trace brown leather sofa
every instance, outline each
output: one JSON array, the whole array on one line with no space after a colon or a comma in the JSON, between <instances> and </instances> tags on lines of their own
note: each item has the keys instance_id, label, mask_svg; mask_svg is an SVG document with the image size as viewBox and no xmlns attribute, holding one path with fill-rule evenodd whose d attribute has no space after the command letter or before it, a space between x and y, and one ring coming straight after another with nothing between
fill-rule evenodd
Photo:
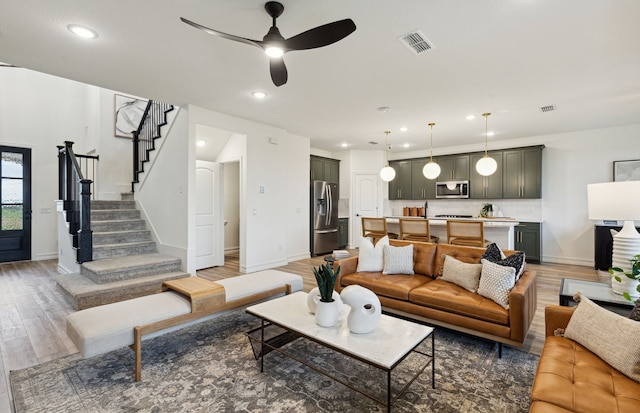
<instances>
[{"instance_id":1,"label":"brown leather sofa","mask_svg":"<svg viewBox=\"0 0 640 413\"><path fill-rule=\"evenodd\" d=\"M619 372L589 350L572 340L553 334L560 329L566 329L575 307L565 307L550 305L545 308L545 329L546 339L538 365L532 389L530 413L548 412L553 413L577 412L584 413L623 413L640 412L640 384Z\"/></svg>"},{"instance_id":2,"label":"brown leather sofa","mask_svg":"<svg viewBox=\"0 0 640 413\"><path fill-rule=\"evenodd\" d=\"M333 265L341 265L340 277L336 283L336 290L340 291L348 285L358 284L376 293L385 311L451 329L490 339L499 343L501 348L502 343L518 347L522 346L535 313L537 301L536 276L535 271L525 270L510 293L508 310L489 299L446 281L437 278L441 273L443 267L445 254L467 263L479 263L485 248L396 240L390 240L391 246L402 246L413 244L414 275L396 274L385 275L380 272L356 272L359 257L351 257L338 261ZM510 255L515 251L503 251L506 255Z\"/></svg>"}]
</instances>

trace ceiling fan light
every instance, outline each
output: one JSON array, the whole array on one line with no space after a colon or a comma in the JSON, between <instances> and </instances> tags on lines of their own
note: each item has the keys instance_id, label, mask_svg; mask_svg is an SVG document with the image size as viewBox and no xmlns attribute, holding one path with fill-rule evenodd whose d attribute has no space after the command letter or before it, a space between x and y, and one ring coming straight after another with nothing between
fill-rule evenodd
<instances>
[{"instance_id":1,"label":"ceiling fan light","mask_svg":"<svg viewBox=\"0 0 640 413\"><path fill-rule=\"evenodd\" d=\"M491 175L496 172L497 168L497 162L492 158L485 154L476 164L476 170L479 174L483 176L487 176Z\"/></svg>"},{"instance_id":2,"label":"ceiling fan light","mask_svg":"<svg viewBox=\"0 0 640 413\"><path fill-rule=\"evenodd\" d=\"M390 166L385 166L387 167L382 168L380 172L380 176L383 181L388 182L392 181L395 178L396 174L395 170Z\"/></svg>"},{"instance_id":3,"label":"ceiling fan light","mask_svg":"<svg viewBox=\"0 0 640 413\"><path fill-rule=\"evenodd\" d=\"M269 57L274 58L282 57L284 53L283 49L277 46L270 46L265 49L265 52Z\"/></svg>"},{"instance_id":4,"label":"ceiling fan light","mask_svg":"<svg viewBox=\"0 0 640 413\"><path fill-rule=\"evenodd\" d=\"M436 163L432 161L429 161L423 168L423 175L428 179L434 179L438 177L440 175L441 171L441 167Z\"/></svg>"}]
</instances>

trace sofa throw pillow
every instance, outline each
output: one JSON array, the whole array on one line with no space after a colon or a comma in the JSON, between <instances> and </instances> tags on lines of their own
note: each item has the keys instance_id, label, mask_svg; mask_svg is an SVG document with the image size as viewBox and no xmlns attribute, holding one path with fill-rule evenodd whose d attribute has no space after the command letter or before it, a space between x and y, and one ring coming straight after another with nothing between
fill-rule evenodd
<instances>
[{"instance_id":1,"label":"sofa throw pillow","mask_svg":"<svg viewBox=\"0 0 640 413\"><path fill-rule=\"evenodd\" d=\"M441 279L453 283L474 293L477 292L482 269L482 264L475 264L465 263L451 256L445 255Z\"/></svg>"},{"instance_id":2,"label":"sofa throw pillow","mask_svg":"<svg viewBox=\"0 0 640 413\"><path fill-rule=\"evenodd\" d=\"M580 300L565 330L564 337L574 340L588 349L616 369L633 380L640 382L640 328L640 324L634 321L605 309L599 306L579 292Z\"/></svg>"},{"instance_id":3,"label":"sofa throw pillow","mask_svg":"<svg viewBox=\"0 0 640 413\"><path fill-rule=\"evenodd\" d=\"M383 274L414 274L413 267L413 245L409 245L401 247L396 247L388 245L384 245L383 250L384 263Z\"/></svg>"},{"instance_id":4,"label":"sofa throw pillow","mask_svg":"<svg viewBox=\"0 0 640 413\"><path fill-rule=\"evenodd\" d=\"M629 318L635 321L640 321L640 299L638 299L635 301L635 305L630 314Z\"/></svg>"},{"instance_id":5,"label":"sofa throw pillow","mask_svg":"<svg viewBox=\"0 0 640 413\"><path fill-rule=\"evenodd\" d=\"M494 242L495 243L492 243L487 247L485 252L481 258L484 258L489 260L493 262L497 262L507 257L505 255L498 245Z\"/></svg>"},{"instance_id":6,"label":"sofa throw pillow","mask_svg":"<svg viewBox=\"0 0 640 413\"><path fill-rule=\"evenodd\" d=\"M389 244L388 235L379 240L375 246L373 244L368 238L360 237L357 272L379 272L383 270L384 259L383 258L383 250L384 246Z\"/></svg>"},{"instance_id":7,"label":"sofa throw pillow","mask_svg":"<svg viewBox=\"0 0 640 413\"><path fill-rule=\"evenodd\" d=\"M516 269L516 282L518 281L526 266L525 259L525 252L519 251L507 257L496 243L492 243L487 248L481 259L486 259L494 263L504 266L510 266Z\"/></svg>"},{"instance_id":8,"label":"sofa throw pillow","mask_svg":"<svg viewBox=\"0 0 640 413\"><path fill-rule=\"evenodd\" d=\"M486 259L482 259L482 268L478 290L478 294L492 300L506 309L509 309L509 295L511 290L515 284L515 279L516 271L514 267L500 265L492 262Z\"/></svg>"}]
</instances>

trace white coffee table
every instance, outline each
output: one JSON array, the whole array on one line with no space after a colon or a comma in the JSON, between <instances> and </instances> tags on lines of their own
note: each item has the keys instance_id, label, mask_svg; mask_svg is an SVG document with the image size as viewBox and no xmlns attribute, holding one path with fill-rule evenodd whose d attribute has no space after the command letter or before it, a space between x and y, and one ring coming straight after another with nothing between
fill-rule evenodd
<instances>
[{"instance_id":1,"label":"white coffee table","mask_svg":"<svg viewBox=\"0 0 640 413\"><path fill-rule=\"evenodd\" d=\"M432 388L435 388L434 337L433 328L383 314L375 330L367 334L354 334L349 331L346 319L346 312L343 311L337 325L331 328L324 328L316 325L314 315L309 312L307 305L307 292L297 292L292 294L248 307L245 311L261 319L260 350L259 354L261 372L264 368L264 355L272 350L277 351L350 388L388 407L387 411L391 412L391 407L418 376L431 364L432 368ZM387 372L387 395L386 402L355 388L349 383L325 372L292 355L277 344L272 345L265 338L264 329L270 325L275 325L304 338L308 339L381 370ZM391 372L412 352L429 359L392 400L391 393ZM431 355L420 351L417 348L428 336L431 336ZM249 335L249 339L257 339Z\"/></svg>"}]
</instances>

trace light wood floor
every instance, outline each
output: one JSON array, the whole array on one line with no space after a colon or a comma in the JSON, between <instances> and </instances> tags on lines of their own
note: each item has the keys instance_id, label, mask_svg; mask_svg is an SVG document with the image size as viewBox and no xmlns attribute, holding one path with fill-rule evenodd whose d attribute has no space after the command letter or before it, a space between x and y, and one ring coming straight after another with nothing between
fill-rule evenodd
<instances>
[{"instance_id":1,"label":"light wood floor","mask_svg":"<svg viewBox=\"0 0 640 413\"><path fill-rule=\"evenodd\" d=\"M58 272L56 259L45 261L30 261L0 264L0 372L0 412L11 412L11 407L8 375L10 370L20 369L77 352L76 348L66 335L66 316L74 311L58 291L53 278ZM552 264L539 265L527 264L538 272L538 302L536 315L524 345L524 350L539 354L544 340L544 307L549 304L557 304L561 278L571 278L598 281L597 272L589 267ZM322 256L293 262L277 269L301 275L303 279L304 290L308 291L316 286L311 267L324 263ZM214 280L232 277L239 274L239 262L237 254L230 254L225 259L225 266L198 271L198 275Z\"/></svg>"}]
</instances>

